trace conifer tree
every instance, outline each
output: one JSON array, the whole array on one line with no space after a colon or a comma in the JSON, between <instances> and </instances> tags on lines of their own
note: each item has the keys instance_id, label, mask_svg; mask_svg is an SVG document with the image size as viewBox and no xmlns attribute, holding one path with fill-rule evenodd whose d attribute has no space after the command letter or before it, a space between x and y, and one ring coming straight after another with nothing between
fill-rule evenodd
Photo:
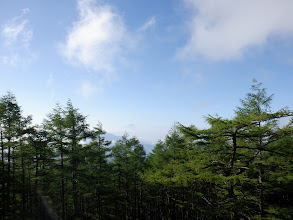
<instances>
[{"instance_id":1,"label":"conifer tree","mask_svg":"<svg viewBox=\"0 0 293 220\"><path fill-rule=\"evenodd\" d=\"M213 185L214 193L213 198L206 199L213 209L219 209L219 204L225 204L221 208L221 210L229 211L229 218L265 218L270 208L265 203L265 197L269 194L268 190L271 180L267 172L273 169L280 169L276 163L272 167L271 162L272 158L280 158L276 161L282 161L281 157L287 157L293 153L290 149L284 150L291 142L286 143L292 134L292 124L290 123L281 129L276 121L281 118L287 117L292 115L291 111L284 109L274 113L269 112L270 103L272 96L266 96L266 90L261 88L261 84L257 84L252 86L253 93L248 93L245 99L241 101L243 106L236 109L236 116L232 119L223 119L217 116L215 117L209 116L206 118L211 128L203 130L197 130L190 127L181 126L182 132L189 136L189 143L197 146L197 152L195 155L195 163L198 171L197 178L207 181ZM219 216L225 216L225 213L218 213ZM258 210L253 209L258 206ZM249 212L244 210L252 210Z\"/></svg>"},{"instance_id":2,"label":"conifer tree","mask_svg":"<svg viewBox=\"0 0 293 220\"><path fill-rule=\"evenodd\" d=\"M110 147L111 141L107 141L104 136L106 132L103 129L101 123L98 123L92 131L91 140L84 148L84 156L86 160L83 167L84 171L83 175L84 177L85 190L84 194L89 201L89 203L87 206L86 214L91 214L97 219L106 219L109 211L111 211L105 207L111 206L111 203L106 200L109 200L110 188L109 183L111 180L111 171L108 163L108 159L110 156ZM90 215L86 215L87 219Z\"/></svg>"},{"instance_id":3,"label":"conifer tree","mask_svg":"<svg viewBox=\"0 0 293 220\"><path fill-rule=\"evenodd\" d=\"M56 192L60 192L61 196L61 205L62 219L66 219L66 209L65 205L66 201L66 181L65 162L67 159L68 146L66 136L65 114L65 110L63 109L59 103L57 103L55 108L53 110L48 116L48 117L49 118L44 120L44 128L48 134L49 140L49 145L54 149L57 154L57 158L60 158L60 166L56 166L61 168L60 169L60 178L56 176L52 179L56 180L61 183L57 185L62 187ZM58 174L59 172L58 172L54 174ZM57 163L59 164L59 160Z\"/></svg>"},{"instance_id":4,"label":"conifer tree","mask_svg":"<svg viewBox=\"0 0 293 220\"><path fill-rule=\"evenodd\" d=\"M132 217L140 215L141 210L137 211L139 207L138 202L139 193L138 192L139 188L138 183L138 176L139 172L143 170L145 159L145 152L143 147L135 137L128 139L128 135L124 134L121 139L116 142L112 149L113 164L113 169L115 178L116 186L118 189L118 196L116 199L121 201L120 203L116 203L115 209L119 212L116 212L116 217L123 218L134 218Z\"/></svg>"},{"instance_id":5,"label":"conifer tree","mask_svg":"<svg viewBox=\"0 0 293 220\"><path fill-rule=\"evenodd\" d=\"M76 217L80 215L80 205L78 201L79 194L78 190L78 176L79 174L78 167L84 158L80 157L82 146L81 141L83 141L90 137L89 125L86 122L86 117L81 114L78 109L73 107L72 103L69 99L66 106L65 113L66 137L68 141L68 157L71 167L71 179L72 187L73 205L73 209L74 213L72 214Z\"/></svg>"},{"instance_id":6,"label":"conifer tree","mask_svg":"<svg viewBox=\"0 0 293 220\"><path fill-rule=\"evenodd\" d=\"M17 146L18 135L17 128L21 118L21 110L18 104L14 95L10 92L9 92L0 99L1 118L1 130L2 164L2 171L4 171L2 187L3 185L2 193L3 203L2 208L3 216L9 215L12 207L12 212L15 213L15 208L14 203L11 199L15 200L15 149ZM5 155L5 151L7 151L7 155ZM12 191L12 196L10 195Z\"/></svg>"}]
</instances>

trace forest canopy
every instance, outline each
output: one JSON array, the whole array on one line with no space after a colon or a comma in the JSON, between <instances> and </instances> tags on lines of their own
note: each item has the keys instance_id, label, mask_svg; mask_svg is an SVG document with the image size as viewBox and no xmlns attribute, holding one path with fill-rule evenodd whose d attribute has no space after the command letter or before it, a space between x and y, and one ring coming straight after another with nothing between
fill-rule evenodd
<instances>
[{"instance_id":1,"label":"forest canopy","mask_svg":"<svg viewBox=\"0 0 293 220\"><path fill-rule=\"evenodd\" d=\"M0 144L1 161L0 172L0 214L3 219L167 219L293 219L293 128L292 111L285 107L275 112L271 110L273 95L269 95L261 83L254 81L250 91L240 102L240 106L235 108L235 114L230 119L209 115L205 116L209 129L199 129L194 125L188 126L177 123L170 130L164 140L159 140L150 154L146 155L144 147L136 137L130 137L126 134L119 140L113 143L105 138L106 132L99 121L91 130L85 116L69 100L64 107L58 103L40 125L32 125L32 116L24 116L14 94L9 92L0 98L0 127L1 131ZM286 119L286 124L280 124L280 119Z\"/></svg>"}]
</instances>

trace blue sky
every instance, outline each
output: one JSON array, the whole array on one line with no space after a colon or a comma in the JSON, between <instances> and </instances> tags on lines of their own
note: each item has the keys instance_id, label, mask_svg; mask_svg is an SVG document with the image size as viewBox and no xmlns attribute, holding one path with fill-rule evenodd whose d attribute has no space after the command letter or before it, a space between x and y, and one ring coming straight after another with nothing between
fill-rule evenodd
<instances>
[{"instance_id":1,"label":"blue sky","mask_svg":"<svg viewBox=\"0 0 293 220\"><path fill-rule=\"evenodd\" d=\"M239 100L248 92L254 78L263 83L269 94L275 94L272 106L274 111L286 106L292 109L293 55L293 0L178 0L160 1L150 0L146 1L124 0L115 1L99 0L71 0L61 1L29 0L25 1L13 0L1 0L0 8L0 94L4 95L8 91L13 91L26 116L32 113L35 123L41 123L43 119L55 106L58 101L65 106L68 98L84 115L88 115L88 122L93 126L100 120L106 131L120 136L126 131L142 140L154 143L159 139L163 139L175 121L188 125L193 124L201 129L206 126L203 116L210 114L229 118L233 116L235 107L240 104Z\"/></svg>"}]
</instances>

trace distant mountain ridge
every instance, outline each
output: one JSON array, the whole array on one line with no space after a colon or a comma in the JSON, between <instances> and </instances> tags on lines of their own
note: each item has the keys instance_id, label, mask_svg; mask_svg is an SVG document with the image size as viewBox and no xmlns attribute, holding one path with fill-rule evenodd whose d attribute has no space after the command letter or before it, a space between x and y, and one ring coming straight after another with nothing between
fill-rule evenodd
<instances>
[{"instance_id":1,"label":"distant mountain ridge","mask_svg":"<svg viewBox=\"0 0 293 220\"><path fill-rule=\"evenodd\" d=\"M143 141L138 139L142 145L143 145L146 152L146 154L148 154L153 150L154 146L154 145L146 141ZM121 139L122 137L123 136L118 136L111 133L106 133L105 136L106 140L113 141L111 142L116 142L116 141Z\"/></svg>"}]
</instances>

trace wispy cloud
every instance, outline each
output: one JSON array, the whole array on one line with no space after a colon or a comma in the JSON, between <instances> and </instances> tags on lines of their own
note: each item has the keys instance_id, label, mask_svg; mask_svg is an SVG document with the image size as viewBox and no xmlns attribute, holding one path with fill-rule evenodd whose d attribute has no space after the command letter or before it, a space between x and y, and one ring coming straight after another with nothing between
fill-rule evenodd
<instances>
[{"instance_id":1,"label":"wispy cloud","mask_svg":"<svg viewBox=\"0 0 293 220\"><path fill-rule=\"evenodd\" d=\"M124 127L128 130L132 130L136 128L135 124L128 124Z\"/></svg>"},{"instance_id":2,"label":"wispy cloud","mask_svg":"<svg viewBox=\"0 0 293 220\"><path fill-rule=\"evenodd\" d=\"M145 31L154 26L155 26L157 21L156 22L156 17L154 16L152 17L143 24L138 30L141 31Z\"/></svg>"},{"instance_id":3,"label":"wispy cloud","mask_svg":"<svg viewBox=\"0 0 293 220\"><path fill-rule=\"evenodd\" d=\"M202 83L203 81L203 77L201 73L195 72L189 68L185 68L183 72L184 73L184 77L188 79L188 80L193 82L193 83L197 84L197 85Z\"/></svg>"},{"instance_id":4,"label":"wispy cloud","mask_svg":"<svg viewBox=\"0 0 293 220\"><path fill-rule=\"evenodd\" d=\"M32 39L33 35L33 31L29 26L29 20L25 18L26 14L29 13L29 9L23 9L21 15L15 17L5 23L1 26L2 50L0 54L0 60L2 64L7 65L15 66L19 64L28 63L35 59L36 55L30 51L30 43Z\"/></svg>"},{"instance_id":5,"label":"wispy cloud","mask_svg":"<svg viewBox=\"0 0 293 220\"><path fill-rule=\"evenodd\" d=\"M94 85L90 82L89 81L85 81L85 83L84 81L79 89L79 94L85 98L86 99L88 99L94 95L98 93L102 93L103 91L103 87L98 87Z\"/></svg>"},{"instance_id":6,"label":"wispy cloud","mask_svg":"<svg viewBox=\"0 0 293 220\"><path fill-rule=\"evenodd\" d=\"M15 17L2 26L2 28L1 33L4 39L4 44L7 46L11 46L17 44L26 48L28 47L33 35L33 34L32 30L28 27L28 20L24 18L25 16L29 11L29 9L23 9L21 15L16 17Z\"/></svg>"},{"instance_id":7,"label":"wispy cloud","mask_svg":"<svg viewBox=\"0 0 293 220\"><path fill-rule=\"evenodd\" d=\"M52 86L53 82L54 82L54 78L52 73L49 74L49 79L47 81L48 86Z\"/></svg>"},{"instance_id":8,"label":"wispy cloud","mask_svg":"<svg viewBox=\"0 0 293 220\"><path fill-rule=\"evenodd\" d=\"M50 99L48 101L51 103L55 103L56 101L56 97L57 99L56 95L54 82L55 80L53 73L50 73L48 78L46 82L47 83L47 87L50 91Z\"/></svg>"},{"instance_id":9,"label":"wispy cloud","mask_svg":"<svg viewBox=\"0 0 293 220\"><path fill-rule=\"evenodd\" d=\"M16 65L20 60L20 58L18 54L14 53L15 54L7 55L3 55L1 58L1 63L5 65L13 66L17 66Z\"/></svg>"},{"instance_id":10,"label":"wispy cloud","mask_svg":"<svg viewBox=\"0 0 293 220\"><path fill-rule=\"evenodd\" d=\"M244 1L238 0L184 0L185 3L192 12L192 16L188 24L188 28L190 35L188 43L179 51L177 55L184 58L194 58L201 56L211 60L228 60L242 57L246 50L252 47L263 45L268 42L268 39L273 36L293 35L293 12L293 0L248 0Z\"/></svg>"},{"instance_id":11,"label":"wispy cloud","mask_svg":"<svg viewBox=\"0 0 293 220\"><path fill-rule=\"evenodd\" d=\"M69 31L65 43L60 46L63 56L73 64L81 65L90 70L97 72L103 73L104 75L115 71L117 63L119 63L123 58L123 54L127 46L127 32L122 17L109 5L98 5L95 0L78 0L78 9L79 17L77 21L73 23L72 27Z\"/></svg>"}]
</instances>

